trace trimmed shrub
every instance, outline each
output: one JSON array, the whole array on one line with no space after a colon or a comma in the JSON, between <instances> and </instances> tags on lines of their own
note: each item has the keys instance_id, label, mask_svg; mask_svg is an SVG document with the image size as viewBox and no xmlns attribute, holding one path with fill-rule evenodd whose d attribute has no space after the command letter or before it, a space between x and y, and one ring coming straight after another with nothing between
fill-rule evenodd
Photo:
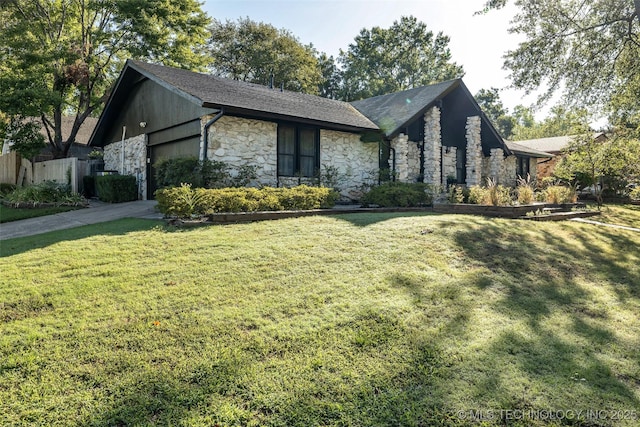
<instances>
[{"instance_id":1,"label":"trimmed shrub","mask_svg":"<svg viewBox=\"0 0 640 427\"><path fill-rule=\"evenodd\" d=\"M92 197L96 196L95 181L95 176L89 175L85 176L83 176L83 191L84 197L88 199Z\"/></svg>"},{"instance_id":2,"label":"trimmed shrub","mask_svg":"<svg viewBox=\"0 0 640 427\"><path fill-rule=\"evenodd\" d=\"M106 175L104 176L96 176L95 180L97 193L100 200L109 203L117 203L138 200L138 192L136 180L135 176L121 175Z\"/></svg>"},{"instance_id":3,"label":"trimmed shrub","mask_svg":"<svg viewBox=\"0 0 640 427\"><path fill-rule=\"evenodd\" d=\"M363 205L376 205L382 207L413 207L429 205L433 202L433 197L427 184L419 183L388 182L373 188L363 196L361 201Z\"/></svg>"},{"instance_id":4,"label":"trimmed shrub","mask_svg":"<svg viewBox=\"0 0 640 427\"><path fill-rule=\"evenodd\" d=\"M182 184L189 184L195 187L210 187L222 182L227 178L227 166L223 162L207 160L201 161L194 157L178 157L159 161L155 166L155 173L156 183L159 188L176 187Z\"/></svg>"},{"instance_id":5,"label":"trimmed shrub","mask_svg":"<svg viewBox=\"0 0 640 427\"><path fill-rule=\"evenodd\" d=\"M304 185L291 188L278 188L266 187L261 189L251 188L233 188L211 189L199 188L193 189L188 183L178 187L174 187L157 190L155 194L159 209L164 215L182 218L196 217L218 213L226 213L285 210L303 210L333 207L339 195L331 189L323 187L311 187Z\"/></svg>"}]
</instances>

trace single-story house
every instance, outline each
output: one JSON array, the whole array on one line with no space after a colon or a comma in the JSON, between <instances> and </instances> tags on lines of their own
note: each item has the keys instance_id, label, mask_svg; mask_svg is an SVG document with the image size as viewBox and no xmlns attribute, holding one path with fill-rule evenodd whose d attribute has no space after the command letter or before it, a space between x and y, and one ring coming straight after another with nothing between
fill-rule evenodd
<instances>
[{"instance_id":1,"label":"single-story house","mask_svg":"<svg viewBox=\"0 0 640 427\"><path fill-rule=\"evenodd\" d=\"M87 117L81 125L71 146L67 157L74 157L80 160L87 160L92 148L88 145L90 138L99 119L92 117ZM63 140L67 140L71 132L72 127L76 117L68 116L62 116L61 121L61 128ZM35 159L36 162L40 162L54 159L49 144L47 146L41 150L40 154ZM11 141L7 141L7 143L3 145L2 154L5 154L11 151ZM40 131L47 143L48 137L44 125L42 125ZM27 120L42 124L39 118L35 117L31 117Z\"/></svg>"},{"instance_id":2,"label":"single-story house","mask_svg":"<svg viewBox=\"0 0 640 427\"><path fill-rule=\"evenodd\" d=\"M460 79L350 103L202 74L180 69L129 60L123 68L90 140L91 146L104 148L105 168L138 176L142 199L151 198L156 188L154 181L154 165L163 158L189 156L226 162L232 169L251 164L257 168L257 185L289 186L310 181L328 167L339 174L340 190L344 199L358 199L363 189L378 182L380 171L388 168L395 179L408 182L422 181L439 187L453 181L467 185L481 184L486 177L492 177L504 184L513 185L516 179L516 157L501 138Z\"/></svg>"},{"instance_id":3,"label":"single-story house","mask_svg":"<svg viewBox=\"0 0 640 427\"><path fill-rule=\"evenodd\" d=\"M550 153L525 146L521 144L510 141L504 141L516 158L516 177L526 179L528 176L532 182L541 177L538 174L538 165L545 161L552 159L554 155Z\"/></svg>"},{"instance_id":4,"label":"single-story house","mask_svg":"<svg viewBox=\"0 0 640 427\"><path fill-rule=\"evenodd\" d=\"M517 141L518 145L539 151L548 153L553 156L547 158L539 158L536 166L538 179L552 176L556 165L563 156L565 150L575 136L566 135L566 136L551 137ZM599 142L607 139L606 133L597 132L593 134L593 139Z\"/></svg>"}]
</instances>

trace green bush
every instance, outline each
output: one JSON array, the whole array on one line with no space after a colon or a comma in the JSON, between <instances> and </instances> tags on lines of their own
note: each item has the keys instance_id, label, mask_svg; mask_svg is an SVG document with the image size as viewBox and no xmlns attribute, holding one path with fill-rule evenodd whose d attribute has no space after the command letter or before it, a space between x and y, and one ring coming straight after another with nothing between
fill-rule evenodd
<instances>
[{"instance_id":1,"label":"green bush","mask_svg":"<svg viewBox=\"0 0 640 427\"><path fill-rule=\"evenodd\" d=\"M266 187L261 189L251 188L225 188L217 189L193 188L188 184L177 187L173 187L157 190L155 194L159 209L163 214L183 218L195 217L217 213L223 213L288 210L303 210L333 207L339 195L331 189L323 187L311 187L304 185L291 188L276 188Z\"/></svg>"},{"instance_id":2,"label":"green bush","mask_svg":"<svg viewBox=\"0 0 640 427\"><path fill-rule=\"evenodd\" d=\"M155 173L156 183L159 188L177 187L183 184L188 184L195 188L210 188L243 187L249 185L251 181L257 178L257 171L258 167L254 165L244 165L233 171L226 163L219 161L206 159L201 161L194 157L182 157L163 160L159 161L155 166Z\"/></svg>"},{"instance_id":3,"label":"green bush","mask_svg":"<svg viewBox=\"0 0 640 427\"><path fill-rule=\"evenodd\" d=\"M476 186L472 186L469 190L468 202L471 204L476 204L496 206L508 206L512 204L511 189L495 183L495 181L489 179L487 187Z\"/></svg>"},{"instance_id":4,"label":"green bush","mask_svg":"<svg viewBox=\"0 0 640 427\"><path fill-rule=\"evenodd\" d=\"M85 201L83 197L72 192L70 186L66 184L60 184L54 181L46 181L39 184L13 189L13 191L5 196L5 200L13 204L27 203L35 205L42 204L59 204L74 205L82 203Z\"/></svg>"},{"instance_id":5,"label":"green bush","mask_svg":"<svg viewBox=\"0 0 640 427\"><path fill-rule=\"evenodd\" d=\"M83 176L83 191L84 197L89 198L96 196L95 183L95 176L89 175L85 176Z\"/></svg>"},{"instance_id":6,"label":"green bush","mask_svg":"<svg viewBox=\"0 0 640 427\"><path fill-rule=\"evenodd\" d=\"M576 191L572 188L559 185L551 185L544 190L544 200L548 203L555 204L574 203L577 199Z\"/></svg>"},{"instance_id":7,"label":"green bush","mask_svg":"<svg viewBox=\"0 0 640 427\"><path fill-rule=\"evenodd\" d=\"M485 200L488 200L488 194L487 196L488 190L485 188L477 185L469 188L468 203L473 204L485 204Z\"/></svg>"},{"instance_id":8,"label":"green bush","mask_svg":"<svg viewBox=\"0 0 640 427\"><path fill-rule=\"evenodd\" d=\"M194 157L178 157L159 161L154 165L157 188L176 187L185 184L189 184L195 187L214 187L225 180L228 176L227 169L227 165L223 162L207 160L201 161Z\"/></svg>"},{"instance_id":9,"label":"green bush","mask_svg":"<svg viewBox=\"0 0 640 427\"><path fill-rule=\"evenodd\" d=\"M635 201L640 200L640 187L635 187L630 193L629 195L631 199Z\"/></svg>"},{"instance_id":10,"label":"green bush","mask_svg":"<svg viewBox=\"0 0 640 427\"><path fill-rule=\"evenodd\" d=\"M361 201L363 205L376 205L382 207L413 207L429 205L433 202L433 197L431 191L431 187L426 184L420 183L387 182L373 188L363 196Z\"/></svg>"},{"instance_id":11,"label":"green bush","mask_svg":"<svg viewBox=\"0 0 640 427\"><path fill-rule=\"evenodd\" d=\"M121 175L106 175L104 176L96 176L95 180L97 193L100 200L109 203L117 203L138 200L138 192L136 180L135 176Z\"/></svg>"}]
</instances>

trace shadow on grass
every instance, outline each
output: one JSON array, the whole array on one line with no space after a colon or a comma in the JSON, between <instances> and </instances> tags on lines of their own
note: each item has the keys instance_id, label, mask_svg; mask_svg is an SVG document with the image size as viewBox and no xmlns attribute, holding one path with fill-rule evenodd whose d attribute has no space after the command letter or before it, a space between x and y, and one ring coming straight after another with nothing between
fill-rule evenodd
<instances>
[{"instance_id":1,"label":"shadow on grass","mask_svg":"<svg viewBox=\"0 0 640 427\"><path fill-rule=\"evenodd\" d=\"M366 227L373 224L384 222L388 220L396 218L417 217L441 215L426 211L424 212L401 212L379 213L372 213L368 212L330 215L333 217L350 223L353 225L360 227Z\"/></svg>"},{"instance_id":2,"label":"shadow on grass","mask_svg":"<svg viewBox=\"0 0 640 427\"><path fill-rule=\"evenodd\" d=\"M134 382L128 384L120 390L114 390L114 398L106 410L91 415L83 425L88 427L109 426L158 425L180 425L187 419L193 416L197 417L203 406L211 402L212 397L232 394L244 365L235 357L223 357L204 362L187 372L160 370L137 375Z\"/></svg>"},{"instance_id":3,"label":"shadow on grass","mask_svg":"<svg viewBox=\"0 0 640 427\"><path fill-rule=\"evenodd\" d=\"M625 380L617 363L608 360L628 357L634 344L620 339L613 321L608 320L611 310L594 291L595 284L600 283L622 303L637 304L640 297L640 270L636 268L638 239L628 233L599 228L593 231L571 225L558 230L564 234L556 235L541 226L532 236L528 227L517 229L517 222L470 219L466 222L442 223L441 227L457 227L454 240L471 263L490 271L468 286L474 286L480 297L497 314L511 320L503 330L496 330L482 353L477 356L478 365L486 366L475 386L475 395L489 396L504 407L519 408L536 408L537 396L527 393L528 387L538 390L555 390L556 396L569 395L573 406L584 403L585 408L637 408L640 403L636 396L633 380ZM514 385L506 383L513 377L502 373L511 370L518 372L522 378L521 395L514 394ZM640 366L636 359L634 369L636 373ZM585 281L591 282L591 287L584 286ZM570 403L554 402L558 406Z\"/></svg>"},{"instance_id":4,"label":"shadow on grass","mask_svg":"<svg viewBox=\"0 0 640 427\"><path fill-rule=\"evenodd\" d=\"M36 235L0 241L0 257L10 256L36 249L44 248L61 242L79 240L98 235L124 235L128 233L161 227L168 230L162 221L154 220L126 218L125 219L83 226L64 230L54 231Z\"/></svg>"}]
</instances>

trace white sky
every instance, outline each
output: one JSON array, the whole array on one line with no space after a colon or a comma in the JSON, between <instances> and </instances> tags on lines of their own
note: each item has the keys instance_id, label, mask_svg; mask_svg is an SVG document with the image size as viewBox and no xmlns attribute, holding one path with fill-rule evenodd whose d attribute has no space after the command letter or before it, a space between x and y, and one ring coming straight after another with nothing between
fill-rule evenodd
<instances>
[{"instance_id":1,"label":"white sky","mask_svg":"<svg viewBox=\"0 0 640 427\"><path fill-rule=\"evenodd\" d=\"M375 26L387 28L402 16L412 15L426 24L428 29L436 33L441 31L451 39L449 46L453 61L463 66L466 74L463 80L473 95L480 90L495 87L502 89L509 85L508 72L502 69L503 55L506 51L517 47L518 38L507 31L516 9L509 7L483 15L474 16L474 12L481 10L486 0L204 0L204 10L213 18L224 21L247 17L255 21L268 23L276 27L289 30L304 44L312 44L320 51L336 57L341 49L346 50L363 27L369 29ZM517 104L530 105L536 100L534 96L525 97L522 91L506 89L501 92L501 99L511 113Z\"/></svg>"}]
</instances>

